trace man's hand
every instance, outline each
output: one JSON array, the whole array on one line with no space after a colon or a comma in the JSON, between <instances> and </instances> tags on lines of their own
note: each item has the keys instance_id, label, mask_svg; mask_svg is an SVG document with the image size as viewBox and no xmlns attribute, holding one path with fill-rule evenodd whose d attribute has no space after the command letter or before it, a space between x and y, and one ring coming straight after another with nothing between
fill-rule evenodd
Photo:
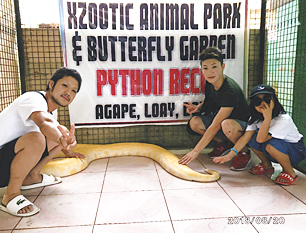
<instances>
[{"instance_id":1,"label":"man's hand","mask_svg":"<svg viewBox=\"0 0 306 233\"><path fill-rule=\"evenodd\" d=\"M58 142L61 147L62 145L62 148L68 150L74 148L76 146L75 131L75 126L76 125L72 124L69 132L66 128L66 127L59 125L57 127L62 134L58 139Z\"/></svg>"},{"instance_id":2,"label":"man's hand","mask_svg":"<svg viewBox=\"0 0 306 233\"><path fill-rule=\"evenodd\" d=\"M82 154L74 151L68 150L70 151L63 149L62 152L67 156L65 157L72 158L78 158L85 159L85 156Z\"/></svg>"},{"instance_id":3,"label":"man's hand","mask_svg":"<svg viewBox=\"0 0 306 233\"><path fill-rule=\"evenodd\" d=\"M179 160L178 163L184 165L188 164L196 158L197 158L198 154L197 152L196 154L196 152L192 150Z\"/></svg>"}]
</instances>

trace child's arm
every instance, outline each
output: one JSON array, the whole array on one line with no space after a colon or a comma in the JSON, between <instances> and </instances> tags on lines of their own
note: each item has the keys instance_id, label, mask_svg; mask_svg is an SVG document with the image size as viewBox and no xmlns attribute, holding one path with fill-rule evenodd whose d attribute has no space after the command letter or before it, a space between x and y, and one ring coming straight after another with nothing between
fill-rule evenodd
<instances>
[{"instance_id":1,"label":"child's arm","mask_svg":"<svg viewBox=\"0 0 306 233\"><path fill-rule=\"evenodd\" d=\"M240 137L236 143L233 148L239 151L245 147L246 145L250 140L252 136L255 132L256 131L246 131L243 136ZM229 161L233 158L235 157L236 153L235 151L231 150L229 153L224 156L218 157L213 159L214 162L222 164Z\"/></svg>"},{"instance_id":2,"label":"child's arm","mask_svg":"<svg viewBox=\"0 0 306 233\"><path fill-rule=\"evenodd\" d=\"M272 99L269 105L263 101L264 105L261 109L260 107L261 112L263 115L264 119L262 124L258 132L258 134L256 140L259 143L263 143L267 141L273 137L270 135L269 134L269 130L272 118L272 111L274 107L274 102Z\"/></svg>"},{"instance_id":3,"label":"child's arm","mask_svg":"<svg viewBox=\"0 0 306 233\"><path fill-rule=\"evenodd\" d=\"M221 128L221 123L224 119L228 118L231 113L233 109L233 107L221 107L219 111L215 117L212 123L206 130L200 141L197 144L193 150L188 153L183 157L179 161L180 164L188 164L196 158L199 154L201 150L205 148L214 137Z\"/></svg>"}]
</instances>

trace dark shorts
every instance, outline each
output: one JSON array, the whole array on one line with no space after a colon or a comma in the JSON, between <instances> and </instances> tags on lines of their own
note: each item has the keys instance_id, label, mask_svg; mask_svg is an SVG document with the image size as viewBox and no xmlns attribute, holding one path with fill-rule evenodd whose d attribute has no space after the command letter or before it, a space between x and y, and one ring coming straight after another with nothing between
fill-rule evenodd
<instances>
[{"instance_id":1,"label":"dark shorts","mask_svg":"<svg viewBox=\"0 0 306 233\"><path fill-rule=\"evenodd\" d=\"M210 114L212 115L197 115L201 118L204 125L206 129L211 125L213 120L215 116L215 115ZM219 138L223 141L227 141L228 139L223 132L222 129L220 129L215 136ZM240 124L240 125L243 131L244 132L247 126L247 122L240 120L236 119L232 119L236 121ZM195 135L201 135L196 132L194 132L190 127L190 123L189 125L190 119L187 124L187 130L190 134Z\"/></svg>"},{"instance_id":2,"label":"dark shorts","mask_svg":"<svg viewBox=\"0 0 306 233\"><path fill-rule=\"evenodd\" d=\"M269 140L263 143L259 143L256 141L257 133L257 131L252 137L248 144L252 148L259 151L264 153L267 157L269 159L273 162L278 163L266 150L266 146L269 144L279 151L289 156L290 161L292 166L294 167L300 163L300 162L306 158L306 149L303 143L303 138L297 143L293 143L287 142L281 139L272 138Z\"/></svg>"},{"instance_id":3,"label":"dark shorts","mask_svg":"<svg viewBox=\"0 0 306 233\"><path fill-rule=\"evenodd\" d=\"M10 176L10 172L11 164L16 155L15 152L14 147L15 149L15 145L19 138L5 144L0 150L0 187L4 187L8 185ZM49 155L47 145L42 155L41 159Z\"/></svg>"}]
</instances>

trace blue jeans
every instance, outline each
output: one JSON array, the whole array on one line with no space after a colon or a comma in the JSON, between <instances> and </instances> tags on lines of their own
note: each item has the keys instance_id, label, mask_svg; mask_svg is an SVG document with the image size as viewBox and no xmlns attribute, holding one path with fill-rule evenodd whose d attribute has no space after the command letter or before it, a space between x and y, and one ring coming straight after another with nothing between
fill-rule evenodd
<instances>
[{"instance_id":1,"label":"blue jeans","mask_svg":"<svg viewBox=\"0 0 306 233\"><path fill-rule=\"evenodd\" d=\"M304 145L303 144L303 138L297 143L292 143L285 141L281 139L272 138L269 140L263 143L257 143L256 139L258 132L256 132L252 137L248 144L250 147L261 152L263 152L268 159L273 162L278 163L278 161L273 158L266 150L266 148L268 144L275 148L277 150L284 154L288 155L290 160L291 164L293 167L297 165L303 160L306 158L306 149Z\"/></svg>"}]
</instances>

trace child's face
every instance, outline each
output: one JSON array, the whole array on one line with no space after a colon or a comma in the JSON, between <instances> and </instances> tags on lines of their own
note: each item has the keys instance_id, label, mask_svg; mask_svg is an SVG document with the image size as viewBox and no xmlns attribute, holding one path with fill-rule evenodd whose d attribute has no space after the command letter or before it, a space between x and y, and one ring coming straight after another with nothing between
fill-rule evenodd
<instances>
[{"instance_id":1,"label":"child's face","mask_svg":"<svg viewBox=\"0 0 306 233\"><path fill-rule=\"evenodd\" d=\"M261 113L263 112L261 111L267 108L274 108L273 97L271 95L267 94L259 94L255 96L251 103L252 103L256 110L257 111Z\"/></svg>"},{"instance_id":2,"label":"child's face","mask_svg":"<svg viewBox=\"0 0 306 233\"><path fill-rule=\"evenodd\" d=\"M202 72L206 80L210 83L214 85L219 83L222 84L224 78L223 73L225 66L225 64L221 65L221 64L222 63L215 59L207 59L202 62L201 67Z\"/></svg>"}]
</instances>

